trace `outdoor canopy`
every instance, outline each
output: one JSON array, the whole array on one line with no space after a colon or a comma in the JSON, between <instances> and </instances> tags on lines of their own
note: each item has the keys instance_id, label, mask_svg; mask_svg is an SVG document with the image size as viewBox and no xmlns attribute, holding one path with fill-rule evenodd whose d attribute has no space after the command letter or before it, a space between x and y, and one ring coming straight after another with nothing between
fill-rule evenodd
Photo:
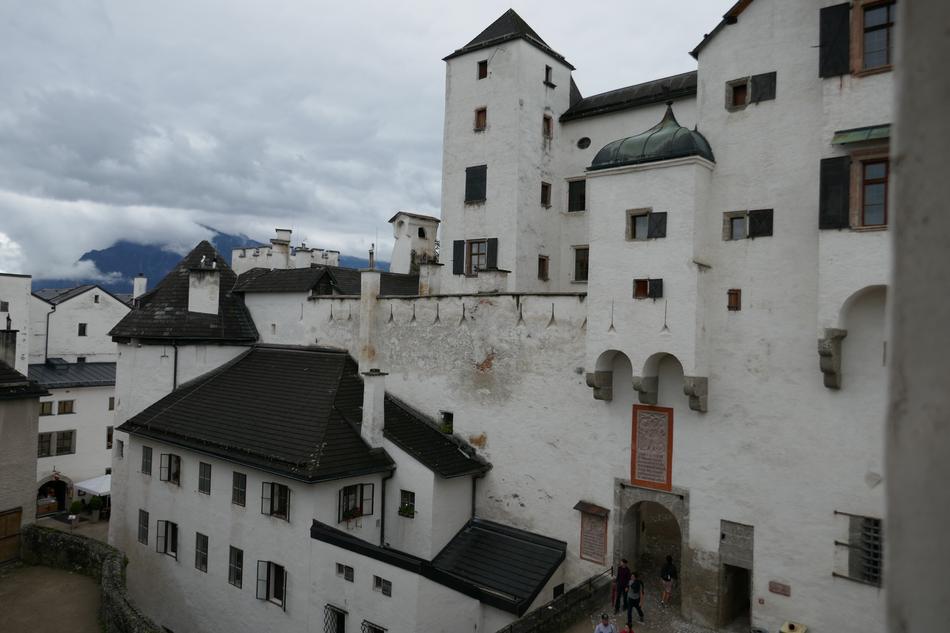
<instances>
[{"instance_id":1,"label":"outdoor canopy","mask_svg":"<svg viewBox=\"0 0 950 633\"><path fill-rule=\"evenodd\" d=\"M77 483L73 486L78 490L80 490L95 496L102 496L110 494L111 486L111 474L107 474Z\"/></svg>"}]
</instances>

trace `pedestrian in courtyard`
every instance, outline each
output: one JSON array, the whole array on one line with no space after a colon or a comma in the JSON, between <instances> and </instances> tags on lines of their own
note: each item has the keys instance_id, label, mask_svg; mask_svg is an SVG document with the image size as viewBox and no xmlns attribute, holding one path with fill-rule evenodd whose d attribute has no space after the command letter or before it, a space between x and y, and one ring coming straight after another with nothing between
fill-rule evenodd
<instances>
[{"instance_id":1,"label":"pedestrian in courtyard","mask_svg":"<svg viewBox=\"0 0 950 633\"><path fill-rule=\"evenodd\" d=\"M627 594L627 626L632 629L633 622L632 617L633 610L637 611L640 623L644 622L644 614L641 605L644 593L644 584L640 579L637 571L633 571Z\"/></svg>"},{"instance_id":2,"label":"pedestrian in courtyard","mask_svg":"<svg viewBox=\"0 0 950 633\"><path fill-rule=\"evenodd\" d=\"M601 622L594 628L594 633L617 633L617 629L613 624L609 623L609 618L607 613L602 613L601 618Z\"/></svg>"},{"instance_id":3,"label":"pedestrian in courtyard","mask_svg":"<svg viewBox=\"0 0 950 633\"><path fill-rule=\"evenodd\" d=\"M627 606L626 597L631 576L631 571L628 565L628 561L624 557L621 561L616 574L615 591L616 595L614 605L614 614L616 615L622 608L625 610Z\"/></svg>"},{"instance_id":4,"label":"pedestrian in courtyard","mask_svg":"<svg viewBox=\"0 0 950 633\"><path fill-rule=\"evenodd\" d=\"M663 590L661 597L661 604L669 606L672 602L672 595L674 582L678 577L677 569L673 562L673 557L669 554L666 558L666 562L662 568L660 574Z\"/></svg>"}]
</instances>

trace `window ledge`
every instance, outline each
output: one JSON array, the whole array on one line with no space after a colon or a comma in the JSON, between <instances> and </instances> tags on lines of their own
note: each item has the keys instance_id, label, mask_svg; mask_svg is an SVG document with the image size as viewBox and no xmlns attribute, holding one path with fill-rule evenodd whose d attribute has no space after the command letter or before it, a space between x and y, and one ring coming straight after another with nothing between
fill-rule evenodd
<instances>
[{"instance_id":1,"label":"window ledge","mask_svg":"<svg viewBox=\"0 0 950 633\"><path fill-rule=\"evenodd\" d=\"M463 203L467 206L479 206L483 205L486 201L486 199L481 199L477 200L467 200Z\"/></svg>"},{"instance_id":2,"label":"window ledge","mask_svg":"<svg viewBox=\"0 0 950 633\"><path fill-rule=\"evenodd\" d=\"M556 84L553 83L549 81L543 81L543 85L544 85L550 88L556 88Z\"/></svg>"},{"instance_id":3,"label":"window ledge","mask_svg":"<svg viewBox=\"0 0 950 633\"><path fill-rule=\"evenodd\" d=\"M889 64L883 66L875 67L861 70L853 72L852 75L855 77L862 77L885 73L893 71L893 65Z\"/></svg>"},{"instance_id":4,"label":"window ledge","mask_svg":"<svg viewBox=\"0 0 950 633\"><path fill-rule=\"evenodd\" d=\"M851 227L851 231L860 233L886 231L888 227L887 225L875 225L871 226L857 226Z\"/></svg>"},{"instance_id":5,"label":"window ledge","mask_svg":"<svg viewBox=\"0 0 950 633\"><path fill-rule=\"evenodd\" d=\"M546 209L549 209L553 206L550 204L546 204L542 203L541 206Z\"/></svg>"},{"instance_id":6,"label":"window ledge","mask_svg":"<svg viewBox=\"0 0 950 633\"><path fill-rule=\"evenodd\" d=\"M571 282L569 283L576 284L583 284L585 285L589 282L586 280L571 280Z\"/></svg>"},{"instance_id":7,"label":"window ledge","mask_svg":"<svg viewBox=\"0 0 950 633\"><path fill-rule=\"evenodd\" d=\"M483 133L488 129L486 128L473 128L473 132L476 133Z\"/></svg>"},{"instance_id":8,"label":"window ledge","mask_svg":"<svg viewBox=\"0 0 950 633\"><path fill-rule=\"evenodd\" d=\"M878 589L882 588L882 585L846 575L837 572L833 572L832 576L836 578L840 578L871 587L878 588Z\"/></svg>"},{"instance_id":9,"label":"window ledge","mask_svg":"<svg viewBox=\"0 0 950 633\"><path fill-rule=\"evenodd\" d=\"M570 216L586 215L588 210L584 209L583 210L565 211L561 212L564 214Z\"/></svg>"}]
</instances>

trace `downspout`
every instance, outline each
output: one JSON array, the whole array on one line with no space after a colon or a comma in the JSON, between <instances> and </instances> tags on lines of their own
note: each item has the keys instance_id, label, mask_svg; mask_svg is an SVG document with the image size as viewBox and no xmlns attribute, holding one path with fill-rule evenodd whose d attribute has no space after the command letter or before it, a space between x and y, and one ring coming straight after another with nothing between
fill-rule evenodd
<instances>
[{"instance_id":1,"label":"downspout","mask_svg":"<svg viewBox=\"0 0 950 633\"><path fill-rule=\"evenodd\" d=\"M476 514L476 487L478 479L484 478L485 473L480 473L472 477L472 483L471 506L471 519L474 519Z\"/></svg>"},{"instance_id":2,"label":"downspout","mask_svg":"<svg viewBox=\"0 0 950 633\"><path fill-rule=\"evenodd\" d=\"M173 387L172 391L176 391L177 387L178 363L178 347L177 342L173 342L172 344L174 352L173 353Z\"/></svg>"},{"instance_id":3,"label":"downspout","mask_svg":"<svg viewBox=\"0 0 950 633\"><path fill-rule=\"evenodd\" d=\"M48 359L49 333L50 335L49 328L50 316L56 310L56 306L54 303L51 310L47 312L46 321L45 346L44 344L44 365Z\"/></svg>"},{"instance_id":4,"label":"downspout","mask_svg":"<svg viewBox=\"0 0 950 633\"><path fill-rule=\"evenodd\" d=\"M388 475L382 478L381 483L381 508L382 506L380 522L380 547L387 547L385 539L385 529L386 507L386 481L394 477L395 470L391 470Z\"/></svg>"}]
</instances>

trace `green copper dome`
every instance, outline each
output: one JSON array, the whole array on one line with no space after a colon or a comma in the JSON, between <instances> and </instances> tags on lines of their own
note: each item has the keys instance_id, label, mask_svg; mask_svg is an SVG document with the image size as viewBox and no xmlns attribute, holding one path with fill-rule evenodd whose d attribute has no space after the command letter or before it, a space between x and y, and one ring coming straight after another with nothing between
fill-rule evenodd
<instances>
[{"instance_id":1,"label":"green copper dome","mask_svg":"<svg viewBox=\"0 0 950 633\"><path fill-rule=\"evenodd\" d=\"M662 120L656 125L648 130L637 135L614 141L604 146L596 155L589 169L595 170L635 164L653 162L694 155L715 162L711 147L703 135L696 130L690 130L678 124L672 110L672 102L668 102L668 108Z\"/></svg>"}]
</instances>

